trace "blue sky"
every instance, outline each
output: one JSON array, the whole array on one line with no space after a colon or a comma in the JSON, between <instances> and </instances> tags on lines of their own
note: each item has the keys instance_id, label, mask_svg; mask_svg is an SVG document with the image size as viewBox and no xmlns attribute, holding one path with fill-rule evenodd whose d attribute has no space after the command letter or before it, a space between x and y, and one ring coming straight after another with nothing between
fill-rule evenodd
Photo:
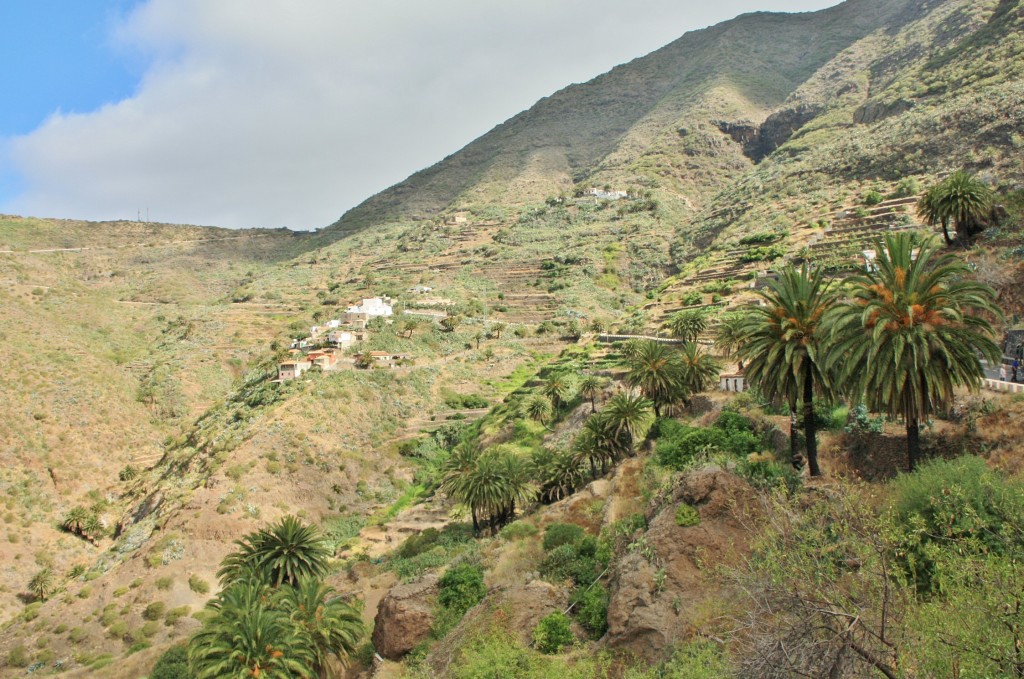
<instances>
[{"instance_id":1,"label":"blue sky","mask_svg":"<svg viewBox=\"0 0 1024 679\"><path fill-rule=\"evenodd\" d=\"M568 84L587 81L617 65L651 52L686 33L752 10L814 11L838 0L718 0L712 4L681 0L633 0L627 7L617 0L432 0L428 3L401 0L0 0L0 93L0 213L99 220L133 218L140 210L160 222L311 229L326 225L369 196L452 153L491 128Z\"/></svg>"}]
</instances>

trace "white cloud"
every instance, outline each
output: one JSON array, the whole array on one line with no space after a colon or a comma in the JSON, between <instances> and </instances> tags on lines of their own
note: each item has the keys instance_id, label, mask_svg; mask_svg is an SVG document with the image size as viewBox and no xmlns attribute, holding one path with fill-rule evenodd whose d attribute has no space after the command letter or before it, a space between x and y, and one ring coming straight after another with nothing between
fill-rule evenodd
<instances>
[{"instance_id":1,"label":"white cloud","mask_svg":"<svg viewBox=\"0 0 1024 679\"><path fill-rule=\"evenodd\" d=\"M7 141L7 157L28 188L0 212L95 219L133 218L137 209L149 210L152 220L216 225L315 228L331 223L351 206L447 155L539 99L572 82L586 81L615 65L650 52L691 30L755 9L812 10L835 3L828 0L722 0L714 5L680 0L638 0L628 4L609 0L435 0L431 2L322 0L148 0L116 28L116 41L139 52L149 65L135 96L84 114L54 114L33 133Z\"/></svg>"}]
</instances>

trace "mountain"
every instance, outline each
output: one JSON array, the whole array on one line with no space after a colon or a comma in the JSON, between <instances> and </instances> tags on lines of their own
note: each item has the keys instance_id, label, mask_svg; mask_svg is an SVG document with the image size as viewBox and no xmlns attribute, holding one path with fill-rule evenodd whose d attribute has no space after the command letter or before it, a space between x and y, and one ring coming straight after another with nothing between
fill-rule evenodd
<instances>
[{"instance_id":1,"label":"mountain","mask_svg":"<svg viewBox=\"0 0 1024 679\"><path fill-rule=\"evenodd\" d=\"M578 338L585 331L660 332L667 313L700 304L744 301L762 273L785 262L814 261L841 272L880 230L922 228L912 209L921 190L949 170L967 166L997 186L1008 220L970 254L977 276L997 287L1009 314L1023 312L1021 123L1024 118L1024 9L1020 0L851 0L828 10L803 15L755 13L691 34L586 83L559 91L440 162L364 202L315 235L128 223L97 224L0 216L0 364L17 367L0 376L6 407L0 437L6 542L0 541L0 660L6 677L38 663L84 675L142 676L162 649L198 628L221 560L241 536L286 514L297 514L324 529L345 568L331 575L334 587L366 597L368 623L380 598L395 582L459 559L493 567L488 576L499 587L535 570L542 548L527 539L473 543L452 520L451 508L432 496L448 440L462 430L522 457L567 448L592 407L578 398L564 417L544 423L520 416L519 407L552 373L585 371L619 376L616 350ZM290 341L362 298L386 294L421 323L375 324L363 349L407 356L396 369L316 371L292 382L271 382ZM542 519L624 529L668 483L636 457L606 480L543 512ZM86 537L61 527L76 507L88 511L101 525ZM48 600L35 600L26 590L32 575L49 570L55 588ZM648 615L667 619L677 600L690 602L682 588L650 603ZM445 530L435 543L392 550L426 527ZM618 611L614 637L635 639L627 611ZM668 574L670 589L693 575L685 569ZM429 321L432 315L453 317L450 332ZM664 530L655 542L667 549L675 537Z\"/></svg>"}]
</instances>

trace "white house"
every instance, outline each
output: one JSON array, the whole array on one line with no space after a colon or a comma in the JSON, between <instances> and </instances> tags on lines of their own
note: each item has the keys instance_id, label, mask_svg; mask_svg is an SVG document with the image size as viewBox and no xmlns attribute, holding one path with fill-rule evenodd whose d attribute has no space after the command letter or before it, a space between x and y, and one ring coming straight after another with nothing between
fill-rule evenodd
<instances>
[{"instance_id":1,"label":"white house","mask_svg":"<svg viewBox=\"0 0 1024 679\"><path fill-rule=\"evenodd\" d=\"M733 392L737 393L745 391L745 381L742 373L733 373L731 374L721 374L719 386L720 391Z\"/></svg>"},{"instance_id":2,"label":"white house","mask_svg":"<svg viewBox=\"0 0 1024 679\"><path fill-rule=\"evenodd\" d=\"M333 329L337 328L341 325L341 321L338 319L331 319L324 324L325 328Z\"/></svg>"},{"instance_id":3,"label":"white house","mask_svg":"<svg viewBox=\"0 0 1024 679\"><path fill-rule=\"evenodd\" d=\"M344 317L346 323L355 325L358 327L365 327L368 320L375 317L389 317L393 315L393 309L390 298L387 297L379 298L367 298L362 300L360 304L349 306Z\"/></svg>"},{"instance_id":4,"label":"white house","mask_svg":"<svg viewBox=\"0 0 1024 679\"><path fill-rule=\"evenodd\" d=\"M341 348L347 348L357 341L354 332L347 330L332 330L327 337L329 343Z\"/></svg>"}]
</instances>

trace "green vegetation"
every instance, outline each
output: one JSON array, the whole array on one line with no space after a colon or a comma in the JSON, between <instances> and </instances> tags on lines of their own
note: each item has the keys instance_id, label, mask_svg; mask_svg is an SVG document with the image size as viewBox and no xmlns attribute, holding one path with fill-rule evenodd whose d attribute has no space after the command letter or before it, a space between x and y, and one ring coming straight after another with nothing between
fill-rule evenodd
<instances>
[{"instance_id":1,"label":"green vegetation","mask_svg":"<svg viewBox=\"0 0 1024 679\"><path fill-rule=\"evenodd\" d=\"M570 619L563 613L557 610L541 619L532 631L532 638L534 646L543 653L552 654L557 653L565 647L572 645L576 640L570 628Z\"/></svg>"}]
</instances>

